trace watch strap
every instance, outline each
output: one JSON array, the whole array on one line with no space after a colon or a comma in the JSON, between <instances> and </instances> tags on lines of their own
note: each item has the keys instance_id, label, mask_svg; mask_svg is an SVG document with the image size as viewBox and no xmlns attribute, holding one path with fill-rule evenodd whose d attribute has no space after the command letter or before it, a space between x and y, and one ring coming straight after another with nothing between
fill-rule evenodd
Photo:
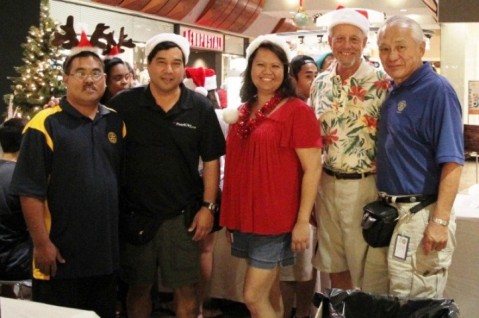
<instances>
[{"instance_id":1,"label":"watch strap","mask_svg":"<svg viewBox=\"0 0 479 318\"><path fill-rule=\"evenodd\" d=\"M218 208L217 204L211 202L203 201L202 203L202 207L206 207L208 209L213 213L216 213Z\"/></svg>"},{"instance_id":2,"label":"watch strap","mask_svg":"<svg viewBox=\"0 0 479 318\"><path fill-rule=\"evenodd\" d=\"M434 223L444 226L448 226L449 222L450 221L445 220L435 217L434 217L430 220Z\"/></svg>"}]
</instances>

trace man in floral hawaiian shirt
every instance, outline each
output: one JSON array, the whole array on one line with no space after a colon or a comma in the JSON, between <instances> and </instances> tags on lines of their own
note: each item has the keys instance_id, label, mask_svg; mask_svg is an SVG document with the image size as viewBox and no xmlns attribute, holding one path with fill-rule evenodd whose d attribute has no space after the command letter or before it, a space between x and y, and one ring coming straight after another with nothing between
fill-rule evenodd
<instances>
[{"instance_id":1,"label":"man in floral hawaiian shirt","mask_svg":"<svg viewBox=\"0 0 479 318\"><path fill-rule=\"evenodd\" d=\"M315 257L314 264L321 271L329 274L331 281L331 287L344 289L361 288L366 291L382 292L386 291L387 272L380 273L366 266L366 257L369 247L362 237L361 224L363 212L361 207L377 198L375 176L376 144L376 128L381 105L386 96L389 83L384 72L374 68L361 58L362 52L366 44L369 27L367 13L349 9L340 9L333 13L330 20L328 41L336 60L328 72L321 73L312 84L311 101L320 124L323 141L323 170L316 208L317 212L319 251Z\"/></svg>"}]
</instances>

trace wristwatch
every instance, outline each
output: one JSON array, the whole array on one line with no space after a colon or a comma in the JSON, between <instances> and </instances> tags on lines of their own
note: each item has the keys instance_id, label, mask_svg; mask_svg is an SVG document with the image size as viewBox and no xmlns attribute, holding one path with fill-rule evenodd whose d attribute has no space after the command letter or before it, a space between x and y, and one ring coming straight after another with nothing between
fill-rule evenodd
<instances>
[{"instance_id":1,"label":"wristwatch","mask_svg":"<svg viewBox=\"0 0 479 318\"><path fill-rule=\"evenodd\" d=\"M202 202L202 207L206 207L208 209L214 214L218 212L218 206L217 204L205 201Z\"/></svg>"},{"instance_id":2,"label":"wristwatch","mask_svg":"<svg viewBox=\"0 0 479 318\"><path fill-rule=\"evenodd\" d=\"M449 222L449 221L434 217L430 220L433 222L440 225L444 226L448 226Z\"/></svg>"}]
</instances>

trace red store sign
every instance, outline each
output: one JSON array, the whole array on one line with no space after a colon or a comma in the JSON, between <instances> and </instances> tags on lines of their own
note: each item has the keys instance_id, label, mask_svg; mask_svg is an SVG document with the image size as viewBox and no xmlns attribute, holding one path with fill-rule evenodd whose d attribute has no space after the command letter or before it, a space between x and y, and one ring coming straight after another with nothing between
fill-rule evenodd
<instances>
[{"instance_id":1,"label":"red store sign","mask_svg":"<svg viewBox=\"0 0 479 318\"><path fill-rule=\"evenodd\" d=\"M180 34L187 39L191 47L196 48L223 52L224 48L224 35L217 33L204 31L180 26Z\"/></svg>"}]
</instances>

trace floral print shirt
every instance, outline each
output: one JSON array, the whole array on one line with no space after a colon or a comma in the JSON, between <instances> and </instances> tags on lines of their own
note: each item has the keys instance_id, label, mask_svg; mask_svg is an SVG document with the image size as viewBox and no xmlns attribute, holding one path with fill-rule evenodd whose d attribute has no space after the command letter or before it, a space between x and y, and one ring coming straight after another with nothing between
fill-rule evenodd
<instances>
[{"instance_id":1,"label":"floral print shirt","mask_svg":"<svg viewBox=\"0 0 479 318\"><path fill-rule=\"evenodd\" d=\"M323 137L323 166L333 171L347 173L362 173L375 171L377 125L381 106L386 96L390 83L386 74L382 71L371 66L363 60L357 71L349 78L343 82L337 74L335 64L330 69L331 71L321 73L314 81L312 85L310 102L321 125L321 133Z\"/></svg>"}]
</instances>

